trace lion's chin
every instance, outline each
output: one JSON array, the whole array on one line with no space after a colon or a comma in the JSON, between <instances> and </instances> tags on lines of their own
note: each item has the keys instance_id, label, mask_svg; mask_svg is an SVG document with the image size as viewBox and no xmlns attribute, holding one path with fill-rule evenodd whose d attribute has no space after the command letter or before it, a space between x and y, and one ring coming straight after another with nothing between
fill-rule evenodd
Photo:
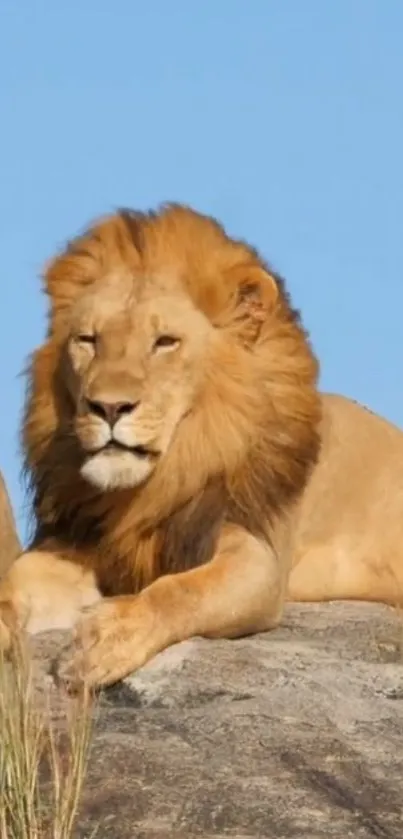
<instances>
[{"instance_id":1,"label":"lion's chin","mask_svg":"<svg viewBox=\"0 0 403 839\"><path fill-rule=\"evenodd\" d=\"M97 488L103 491L134 488L146 481L155 468L155 463L152 457L140 457L129 451L102 451L87 458L81 469L81 473L85 480Z\"/></svg>"}]
</instances>

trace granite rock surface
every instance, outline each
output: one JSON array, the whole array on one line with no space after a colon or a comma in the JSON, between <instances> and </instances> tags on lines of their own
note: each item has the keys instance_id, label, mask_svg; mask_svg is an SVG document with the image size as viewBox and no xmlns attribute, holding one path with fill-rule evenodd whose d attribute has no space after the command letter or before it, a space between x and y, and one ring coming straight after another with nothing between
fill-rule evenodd
<instances>
[{"instance_id":1,"label":"granite rock surface","mask_svg":"<svg viewBox=\"0 0 403 839\"><path fill-rule=\"evenodd\" d=\"M245 839L331 839L400 839L403 835L403 623L401 617L386 606L357 603L288 606L282 627L270 633L234 641L193 639L164 651L138 673L102 694L96 713L92 750L76 836L85 839L98 823L97 836L103 839L189 839L193 837ZM58 634L35 637L33 644L38 692L49 682L49 664L65 639Z\"/></svg>"}]
</instances>

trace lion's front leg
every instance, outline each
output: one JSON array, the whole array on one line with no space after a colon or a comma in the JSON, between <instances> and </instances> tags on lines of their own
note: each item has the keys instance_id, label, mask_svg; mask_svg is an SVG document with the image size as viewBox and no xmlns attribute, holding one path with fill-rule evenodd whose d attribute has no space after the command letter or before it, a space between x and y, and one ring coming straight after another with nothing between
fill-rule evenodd
<instances>
[{"instance_id":1,"label":"lion's front leg","mask_svg":"<svg viewBox=\"0 0 403 839\"><path fill-rule=\"evenodd\" d=\"M93 572L84 569L79 565L46 551L32 551L21 555L13 564L0 584L0 648L7 649L14 633L21 631L33 634L52 629L72 629L76 623L83 608L97 602L101 596L97 588Z\"/></svg>"},{"instance_id":2,"label":"lion's front leg","mask_svg":"<svg viewBox=\"0 0 403 839\"><path fill-rule=\"evenodd\" d=\"M86 611L77 628L76 639L72 649L67 649L59 665L59 677L71 688L78 687L81 682L93 687L110 684L119 680L143 665L151 658L169 645L195 636L232 638L272 628L278 624L282 613L287 572L268 545L238 527L228 527L222 534L216 555L209 563L196 569L160 578L136 596L108 598Z\"/></svg>"}]
</instances>

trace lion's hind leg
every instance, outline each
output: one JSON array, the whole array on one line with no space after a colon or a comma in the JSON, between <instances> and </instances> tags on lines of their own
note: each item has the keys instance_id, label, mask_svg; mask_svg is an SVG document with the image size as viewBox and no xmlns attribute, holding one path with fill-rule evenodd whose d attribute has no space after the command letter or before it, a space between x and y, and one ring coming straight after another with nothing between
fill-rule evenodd
<instances>
[{"instance_id":1,"label":"lion's hind leg","mask_svg":"<svg viewBox=\"0 0 403 839\"><path fill-rule=\"evenodd\" d=\"M21 555L14 563L5 577L0 583L0 648L8 649L13 632L23 630L29 634L34 634L53 629L72 629L84 608L97 602L101 597L92 572L75 563L59 557L51 552L33 551Z\"/></svg>"},{"instance_id":2,"label":"lion's hind leg","mask_svg":"<svg viewBox=\"0 0 403 839\"><path fill-rule=\"evenodd\" d=\"M322 602L334 600L357 600L379 602L395 605L403 604L403 578L398 579L394 571L391 557L372 556L362 551L353 550L341 542L314 546L303 552L291 571L286 600L297 602Z\"/></svg>"}]
</instances>

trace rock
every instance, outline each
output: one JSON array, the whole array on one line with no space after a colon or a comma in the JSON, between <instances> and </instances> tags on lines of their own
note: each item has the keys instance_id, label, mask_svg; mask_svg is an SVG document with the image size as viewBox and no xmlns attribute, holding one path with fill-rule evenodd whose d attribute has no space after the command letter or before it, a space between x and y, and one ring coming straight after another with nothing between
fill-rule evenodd
<instances>
[{"instance_id":1,"label":"rock","mask_svg":"<svg viewBox=\"0 0 403 839\"><path fill-rule=\"evenodd\" d=\"M9 497L3 477L0 472L0 578L5 573L15 558L22 550L18 537L13 513Z\"/></svg>"},{"instance_id":2,"label":"rock","mask_svg":"<svg viewBox=\"0 0 403 839\"><path fill-rule=\"evenodd\" d=\"M345 603L288 605L281 628L269 633L235 641L195 639L167 649L134 676L102 693L95 716L93 743L75 838L87 839L99 825L96 835L103 839L225 839L332 839L401 839L403 820L403 616L384 605ZM62 728L70 700L55 687L50 673L52 662L67 639L64 633L48 633L31 640L36 694L39 703L51 687L51 705L56 723ZM0 475L0 576L21 549L7 492Z\"/></svg>"},{"instance_id":3,"label":"rock","mask_svg":"<svg viewBox=\"0 0 403 839\"><path fill-rule=\"evenodd\" d=\"M130 679L102 693L97 712L88 774L75 836L85 839L98 823L101 839L188 839L194 837L244 839L331 839L401 839L403 819L403 618L386 606L358 603L288 605L282 627L270 633L235 641L194 639L166 650ZM32 640L38 689L42 689L49 664L63 640L63 636L45 635Z\"/></svg>"}]
</instances>

